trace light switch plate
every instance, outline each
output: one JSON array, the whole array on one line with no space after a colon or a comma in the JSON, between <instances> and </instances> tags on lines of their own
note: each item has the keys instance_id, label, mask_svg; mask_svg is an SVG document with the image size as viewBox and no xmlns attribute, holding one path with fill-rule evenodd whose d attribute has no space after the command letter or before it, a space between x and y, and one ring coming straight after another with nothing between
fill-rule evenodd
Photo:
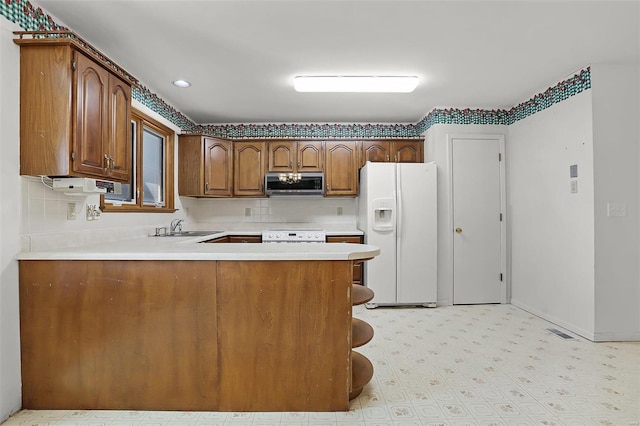
<instances>
[{"instance_id":1,"label":"light switch plate","mask_svg":"<svg viewBox=\"0 0 640 426\"><path fill-rule=\"evenodd\" d=\"M570 181L570 192L573 193L577 193L578 191L578 182L577 180L574 180Z\"/></svg>"},{"instance_id":2,"label":"light switch plate","mask_svg":"<svg viewBox=\"0 0 640 426\"><path fill-rule=\"evenodd\" d=\"M67 220L76 220L77 215L76 214L76 203L67 203Z\"/></svg>"}]
</instances>

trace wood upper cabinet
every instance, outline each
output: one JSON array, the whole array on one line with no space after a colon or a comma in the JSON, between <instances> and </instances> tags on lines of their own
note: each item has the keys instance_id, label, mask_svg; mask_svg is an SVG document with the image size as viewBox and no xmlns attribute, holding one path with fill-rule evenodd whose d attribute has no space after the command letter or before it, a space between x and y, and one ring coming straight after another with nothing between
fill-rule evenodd
<instances>
[{"instance_id":1,"label":"wood upper cabinet","mask_svg":"<svg viewBox=\"0 0 640 426\"><path fill-rule=\"evenodd\" d=\"M407 162L418 163L424 161L423 152L423 140L378 140L376 141L363 141L360 143L359 156L360 160L359 167L362 167L367 161L376 162Z\"/></svg>"},{"instance_id":2,"label":"wood upper cabinet","mask_svg":"<svg viewBox=\"0 0 640 426\"><path fill-rule=\"evenodd\" d=\"M393 141L393 150L394 154L395 162L404 163L404 162L413 163L419 163L424 162L423 145L423 141Z\"/></svg>"},{"instance_id":3,"label":"wood upper cabinet","mask_svg":"<svg viewBox=\"0 0 640 426\"><path fill-rule=\"evenodd\" d=\"M58 40L54 42L18 39L14 41L21 46L20 73L21 159L20 174L26 175L72 176L98 178L121 182L129 182L132 170L131 109L131 85L84 52L69 40Z\"/></svg>"},{"instance_id":4,"label":"wood upper cabinet","mask_svg":"<svg viewBox=\"0 0 640 426\"><path fill-rule=\"evenodd\" d=\"M268 172L287 172L291 173L304 172L323 172L323 155L322 142L310 141L270 141L268 144Z\"/></svg>"},{"instance_id":5,"label":"wood upper cabinet","mask_svg":"<svg viewBox=\"0 0 640 426\"><path fill-rule=\"evenodd\" d=\"M233 145L231 141L200 135L179 135L178 159L178 186L179 194L183 196L212 197L231 197L233 193Z\"/></svg>"},{"instance_id":6,"label":"wood upper cabinet","mask_svg":"<svg viewBox=\"0 0 640 426\"><path fill-rule=\"evenodd\" d=\"M234 196L264 196L264 177L267 166L267 151L265 142L247 141L235 141L234 146Z\"/></svg>"},{"instance_id":7,"label":"wood upper cabinet","mask_svg":"<svg viewBox=\"0 0 640 426\"><path fill-rule=\"evenodd\" d=\"M233 147L232 142L225 140L214 138L204 137L204 195L224 197L228 197L232 196L233 190Z\"/></svg>"},{"instance_id":8,"label":"wood upper cabinet","mask_svg":"<svg viewBox=\"0 0 640 426\"><path fill-rule=\"evenodd\" d=\"M356 145L356 141L325 141L325 182L326 186L325 191L325 196L353 196L357 195L358 185L358 167Z\"/></svg>"},{"instance_id":9,"label":"wood upper cabinet","mask_svg":"<svg viewBox=\"0 0 640 426\"><path fill-rule=\"evenodd\" d=\"M360 147L360 168L368 161L375 162L386 162L390 161L391 157L391 144L387 141L362 141Z\"/></svg>"}]
</instances>

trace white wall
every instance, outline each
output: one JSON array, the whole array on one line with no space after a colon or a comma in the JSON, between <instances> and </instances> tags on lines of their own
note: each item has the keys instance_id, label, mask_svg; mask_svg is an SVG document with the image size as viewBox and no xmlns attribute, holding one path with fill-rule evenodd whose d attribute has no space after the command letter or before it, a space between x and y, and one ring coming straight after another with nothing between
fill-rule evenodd
<instances>
[{"instance_id":1,"label":"white wall","mask_svg":"<svg viewBox=\"0 0 640 426\"><path fill-rule=\"evenodd\" d=\"M504 125L469 125L435 124L425 132L425 162L436 161L438 169L437 177L438 181L438 238L438 305L451 305L453 301L453 265L451 239L451 234L453 227L451 222L452 216L449 201L449 195L451 191L451 186L449 165L450 161L447 138L449 134L481 134L506 135L508 127Z\"/></svg>"},{"instance_id":2,"label":"white wall","mask_svg":"<svg viewBox=\"0 0 640 426\"><path fill-rule=\"evenodd\" d=\"M593 147L591 108L591 91L586 91L509 126L507 146L508 189L508 222L511 245L511 277L512 303L588 338L592 338L594 328L595 284L594 280ZM571 193L569 168L573 163L578 165L578 193Z\"/></svg>"},{"instance_id":3,"label":"white wall","mask_svg":"<svg viewBox=\"0 0 640 426\"><path fill-rule=\"evenodd\" d=\"M18 287L18 265L14 258L20 251L20 232L19 228L21 204L20 179L18 175L19 159L19 65L19 49L13 42L13 31L21 29L4 18L0 18L0 201L0 276L0 423L21 407L21 386L19 346Z\"/></svg>"},{"instance_id":4,"label":"white wall","mask_svg":"<svg viewBox=\"0 0 640 426\"><path fill-rule=\"evenodd\" d=\"M640 340L640 280L637 261L639 253L638 220L639 165L638 158L640 135L637 124L640 120L639 67L627 65L592 64L591 73L593 104L594 171L595 179L595 313L595 340ZM626 207L626 216L608 216L607 203L617 203Z\"/></svg>"}]
</instances>

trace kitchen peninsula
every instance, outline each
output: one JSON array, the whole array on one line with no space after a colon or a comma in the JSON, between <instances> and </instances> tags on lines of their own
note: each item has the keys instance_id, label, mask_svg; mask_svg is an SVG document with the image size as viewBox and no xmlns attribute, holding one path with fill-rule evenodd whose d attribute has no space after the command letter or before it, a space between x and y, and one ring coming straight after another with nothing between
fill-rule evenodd
<instances>
[{"instance_id":1,"label":"kitchen peninsula","mask_svg":"<svg viewBox=\"0 0 640 426\"><path fill-rule=\"evenodd\" d=\"M211 239L213 236L140 238L125 241L39 252L26 252L20 255L20 294L23 406L32 409L117 409L237 411L346 411L354 391L356 353L351 351L353 339L351 310L355 292L352 287L353 263L379 255L378 247L356 244L199 244Z\"/></svg>"}]
</instances>

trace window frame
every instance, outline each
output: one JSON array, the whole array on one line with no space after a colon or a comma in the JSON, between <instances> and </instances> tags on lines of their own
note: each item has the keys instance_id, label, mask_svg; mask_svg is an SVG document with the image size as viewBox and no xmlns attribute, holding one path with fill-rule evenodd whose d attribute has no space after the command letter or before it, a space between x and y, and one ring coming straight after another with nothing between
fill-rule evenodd
<instances>
[{"instance_id":1,"label":"window frame","mask_svg":"<svg viewBox=\"0 0 640 426\"><path fill-rule=\"evenodd\" d=\"M140 111L132 108L131 116L132 130L133 170L130 178L135 184L135 203L127 202L120 204L114 200L106 200L104 195L100 195L100 209L104 212L125 212L132 213L136 212L153 213L171 213L176 211L174 204L175 196L174 182L175 174L174 166L175 146L175 132L171 129ZM145 128L163 137L165 141L164 172L165 179L164 196L164 206L158 206L144 203L143 190L141 186L143 182L143 137Z\"/></svg>"}]
</instances>

